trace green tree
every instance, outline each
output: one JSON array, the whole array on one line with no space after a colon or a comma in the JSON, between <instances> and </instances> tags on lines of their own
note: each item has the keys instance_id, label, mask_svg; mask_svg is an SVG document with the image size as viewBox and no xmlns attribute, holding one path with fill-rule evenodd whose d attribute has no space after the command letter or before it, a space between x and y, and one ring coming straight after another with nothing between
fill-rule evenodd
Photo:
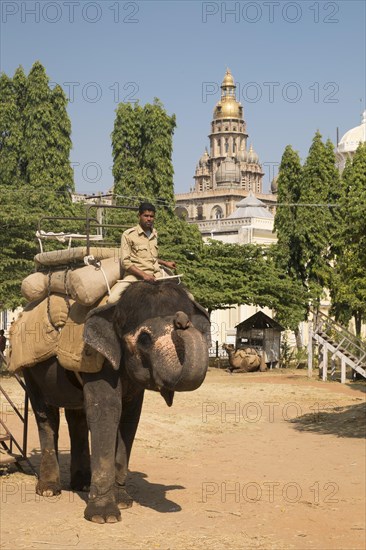
<instances>
[{"instance_id":1,"label":"green tree","mask_svg":"<svg viewBox=\"0 0 366 550\"><path fill-rule=\"evenodd\" d=\"M286 274L282 269L276 266L272 249L264 249L258 245L246 245L223 243L219 241L211 240L205 245L199 238L199 230L195 227L196 235L190 231L188 236L187 227L192 227L180 220L182 232L177 234L174 244L166 246L163 252L178 261L178 271L184 273L183 282L192 292L197 300L210 311L218 309L226 309L238 304L250 304L274 309L277 320L287 328L294 329L303 318L304 304L306 300L305 293L300 282ZM169 235L172 228L165 224L165 229Z\"/></svg>"},{"instance_id":2,"label":"green tree","mask_svg":"<svg viewBox=\"0 0 366 550\"><path fill-rule=\"evenodd\" d=\"M68 202L68 196L74 188L73 176L69 158L71 147L71 125L66 110L67 101L65 95L60 86L56 86L53 92L49 86L49 79L42 64L37 61L31 69L27 82L27 98L24 113L27 168L27 182L32 186L38 186L43 188L45 192L50 188L59 193L60 202Z\"/></svg>"},{"instance_id":3,"label":"green tree","mask_svg":"<svg viewBox=\"0 0 366 550\"><path fill-rule=\"evenodd\" d=\"M299 156L289 144L285 149L280 163L278 179L278 205L275 216L274 224L274 228L277 233L277 263L288 273L295 277L299 277L303 281L305 276L301 259L301 245L298 233L298 207L301 191L301 183L302 169Z\"/></svg>"},{"instance_id":4,"label":"green tree","mask_svg":"<svg viewBox=\"0 0 366 550\"><path fill-rule=\"evenodd\" d=\"M16 95L16 102L19 114L20 133L22 137L20 145L20 152L18 161L19 167L19 177L21 182L26 182L26 169L27 165L26 152L25 127L25 118L24 113L27 100L27 78L22 67L20 65L14 73L13 82Z\"/></svg>"},{"instance_id":5,"label":"green tree","mask_svg":"<svg viewBox=\"0 0 366 550\"><path fill-rule=\"evenodd\" d=\"M14 308L24 302L20 295L20 286L22 279L34 269L33 257L39 251L35 235L39 219L45 216L72 216L76 210L71 200L71 192L74 188L73 177L69 159L71 144L71 126L66 110L66 99L59 85L52 91L49 87L48 78L42 65L36 61L27 79L21 67L17 70L12 81L2 76L1 103L5 111L3 135L14 137L15 145L11 148L8 140L0 153L6 153L7 162L5 164L8 175L6 179L2 176L0 182L0 190L2 201L2 208L0 238L1 259L0 266L0 299L4 307ZM75 231L79 229L74 223L53 222L43 229L57 231L71 229ZM14 117L9 116L13 111Z\"/></svg>"},{"instance_id":6,"label":"green tree","mask_svg":"<svg viewBox=\"0 0 366 550\"><path fill-rule=\"evenodd\" d=\"M166 205L172 212L174 199L172 153L172 140L175 124L175 117L167 114L159 100L155 99L153 104L146 104L143 108L138 104L120 103L116 111L116 117L112 134L113 168L115 205L136 206L143 200L149 200L157 206ZM119 241L121 229L128 227L136 223L136 214L130 211L122 210L115 211L111 209L107 213L107 224L118 225L120 228L108 230L109 237L115 242Z\"/></svg>"},{"instance_id":7,"label":"green tree","mask_svg":"<svg viewBox=\"0 0 366 550\"><path fill-rule=\"evenodd\" d=\"M360 336L362 323L366 318L366 254L365 250L366 240L366 224L365 219L366 197L366 144L362 143L358 147L352 161L347 161L342 177L339 220L337 238L335 242L335 260L331 287L332 311L338 321L347 324L353 315L355 321L356 335Z\"/></svg>"},{"instance_id":8,"label":"green tree","mask_svg":"<svg viewBox=\"0 0 366 550\"><path fill-rule=\"evenodd\" d=\"M3 185L16 185L20 177L20 153L23 138L21 124L21 113L18 109L16 91L12 79L3 73L0 77L0 183Z\"/></svg>"},{"instance_id":9,"label":"green tree","mask_svg":"<svg viewBox=\"0 0 366 550\"><path fill-rule=\"evenodd\" d=\"M170 205L174 203L173 175L174 173L172 161L173 144L172 140L176 122L175 115L169 116L164 109L162 103L155 97L154 104L145 104L142 115L142 162L147 174L147 178L148 192L151 196L156 197Z\"/></svg>"},{"instance_id":10,"label":"green tree","mask_svg":"<svg viewBox=\"0 0 366 550\"><path fill-rule=\"evenodd\" d=\"M303 168L299 201L302 205L298 210L297 220L299 241L301 250L299 274L309 294L309 301L317 308L325 287L329 287L331 275L332 244L337 228L336 220L332 206L336 198L336 190L339 186L339 176L336 167L335 156L331 142L323 143L319 132L316 133Z\"/></svg>"},{"instance_id":11,"label":"green tree","mask_svg":"<svg viewBox=\"0 0 366 550\"><path fill-rule=\"evenodd\" d=\"M272 251L272 256L276 269L282 269L294 285L301 281L302 289L301 296L304 296L306 276L303 259L303 253L300 236L298 219L301 188L302 169L299 155L288 145L285 149L279 169L278 182L278 205L275 216L274 227L277 233L278 240ZM297 309L293 317L290 310L287 316L297 318L299 323L306 318L307 310L307 301L305 296L302 305L302 314L299 315ZM295 333L297 345L299 349L303 346L298 326L291 326ZM278 306L279 311L283 310L280 302ZM293 325L293 319L289 323Z\"/></svg>"},{"instance_id":12,"label":"green tree","mask_svg":"<svg viewBox=\"0 0 366 550\"><path fill-rule=\"evenodd\" d=\"M129 103L120 103L116 111L116 117L112 134L113 167L114 185L114 194L118 197L124 199L124 204L129 204L129 198L147 197L148 193L146 183L147 172L141 163L142 149L142 118L143 108L137 103L132 105Z\"/></svg>"}]
</instances>

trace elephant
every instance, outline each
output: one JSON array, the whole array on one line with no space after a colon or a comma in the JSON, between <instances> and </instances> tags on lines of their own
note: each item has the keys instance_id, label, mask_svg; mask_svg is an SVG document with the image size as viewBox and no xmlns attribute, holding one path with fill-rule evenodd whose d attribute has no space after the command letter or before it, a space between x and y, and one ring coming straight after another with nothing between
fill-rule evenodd
<instances>
[{"instance_id":1,"label":"elephant","mask_svg":"<svg viewBox=\"0 0 366 550\"><path fill-rule=\"evenodd\" d=\"M37 494L50 497L61 492L57 447L59 424L59 408L64 407L71 443L71 462L70 469L72 490L89 490L88 500L84 515L85 519L98 523L114 523L121 520L120 509L133 505L125 486L131 449L139 422L145 389L160 392L168 406L172 405L174 392L196 390L203 382L207 371L210 323L207 312L191 298L180 283L162 280L154 283L136 282L126 289L117 302L92 309L85 321L84 340L92 348L104 356L104 362L100 372L76 374L61 367L55 357L24 369L23 374L37 423L41 448L40 474L36 488Z\"/></svg>"},{"instance_id":2,"label":"elephant","mask_svg":"<svg viewBox=\"0 0 366 550\"><path fill-rule=\"evenodd\" d=\"M233 345L224 343L222 347L227 353L229 357L229 371L238 373L249 372L253 372L258 370L262 371L266 371L266 366L264 362L264 357L258 354L256 350L252 348L239 349L235 350Z\"/></svg>"}]
</instances>

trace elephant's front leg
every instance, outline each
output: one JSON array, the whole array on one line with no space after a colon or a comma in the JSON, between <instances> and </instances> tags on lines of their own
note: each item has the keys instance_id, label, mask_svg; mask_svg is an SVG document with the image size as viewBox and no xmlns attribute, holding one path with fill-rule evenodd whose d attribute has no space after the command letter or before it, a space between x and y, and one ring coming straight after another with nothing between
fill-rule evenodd
<instances>
[{"instance_id":1,"label":"elephant's front leg","mask_svg":"<svg viewBox=\"0 0 366 550\"><path fill-rule=\"evenodd\" d=\"M118 372L113 370L111 366L107 364L98 374L83 374L86 415L91 436L91 468L92 474L89 501L84 513L85 518L96 523L113 523L120 520L120 514L115 497L115 460L117 432L122 410L121 385Z\"/></svg>"}]
</instances>

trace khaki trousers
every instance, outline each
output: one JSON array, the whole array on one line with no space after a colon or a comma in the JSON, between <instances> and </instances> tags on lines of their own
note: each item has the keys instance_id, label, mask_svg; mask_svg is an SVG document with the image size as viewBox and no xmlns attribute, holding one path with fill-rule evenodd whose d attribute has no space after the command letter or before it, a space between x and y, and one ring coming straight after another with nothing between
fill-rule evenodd
<instances>
[{"instance_id":1,"label":"khaki trousers","mask_svg":"<svg viewBox=\"0 0 366 550\"><path fill-rule=\"evenodd\" d=\"M112 287L111 292L108 298L107 303L113 303L117 302L121 295L131 283L138 281L142 281L133 275L128 275L122 280L117 281L115 285ZM154 274L155 279L163 278L163 274L158 272Z\"/></svg>"}]
</instances>

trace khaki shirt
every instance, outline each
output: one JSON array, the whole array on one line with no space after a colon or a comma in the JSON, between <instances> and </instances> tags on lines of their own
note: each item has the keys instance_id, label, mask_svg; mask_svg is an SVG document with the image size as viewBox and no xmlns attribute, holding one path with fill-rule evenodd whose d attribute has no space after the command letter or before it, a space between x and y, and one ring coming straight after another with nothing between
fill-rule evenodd
<instances>
[{"instance_id":1,"label":"khaki shirt","mask_svg":"<svg viewBox=\"0 0 366 550\"><path fill-rule=\"evenodd\" d=\"M158 254L157 233L155 229L152 230L150 237L148 237L139 224L136 226L127 230L122 234L121 243L122 266L127 271L129 267L134 266L146 273L153 275L160 274L160 270L158 262Z\"/></svg>"}]
</instances>

